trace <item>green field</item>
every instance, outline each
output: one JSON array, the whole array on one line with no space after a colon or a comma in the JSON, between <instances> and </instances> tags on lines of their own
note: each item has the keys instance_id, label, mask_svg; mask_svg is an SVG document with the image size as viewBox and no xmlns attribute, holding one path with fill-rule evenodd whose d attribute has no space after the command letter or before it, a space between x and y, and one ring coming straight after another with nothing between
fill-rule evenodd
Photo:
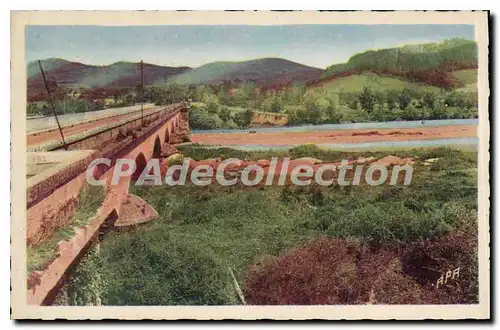
<instances>
[{"instance_id":1,"label":"green field","mask_svg":"<svg viewBox=\"0 0 500 330\"><path fill-rule=\"evenodd\" d=\"M473 234L477 216L476 153L442 148L392 152L393 155L418 157L411 186L349 187L333 186L329 188L310 187L284 189L280 187L252 188L238 186L230 187L171 187L163 186L134 188L132 192L147 200L160 214L159 219L129 230L109 233L96 249L92 250L77 268L70 283L59 295L57 303L75 305L219 305L240 303L229 270L233 271L240 286L244 288L248 285L247 271L251 265L271 262L276 257L314 238L324 237L345 239L366 244L376 251L387 248L400 249L425 239L440 239L443 235L467 228L467 232ZM472 271L463 277L467 281L467 295L462 287L445 292L439 303L454 301L477 301L477 280L473 260L475 251L468 249L454 263ZM266 151L250 152L184 147L183 153L198 160L217 155L224 158L257 159L276 156L275 152ZM311 146L303 146L281 154L296 158L306 155L330 161L359 156L385 156L387 152L358 153L320 150ZM423 166L418 160L439 158L431 167ZM279 284L288 278L285 269ZM451 246L453 251L464 250L459 246ZM264 292L272 296L280 292ZM308 281L315 282L314 275Z\"/></svg>"},{"instance_id":2,"label":"green field","mask_svg":"<svg viewBox=\"0 0 500 330\"><path fill-rule=\"evenodd\" d=\"M461 83L465 85L465 86L458 89L457 90L457 91L464 92L477 92L477 69L471 69L467 70L462 70L454 71L452 75L455 78Z\"/></svg>"},{"instance_id":3,"label":"green field","mask_svg":"<svg viewBox=\"0 0 500 330\"><path fill-rule=\"evenodd\" d=\"M370 73L364 73L359 75L354 75L346 77L342 77L325 83L321 86L325 87L328 91L337 92L341 90L348 92L359 92L366 87L371 88L374 90L395 90L400 91L406 88L413 89L417 89L423 92L438 92L440 88L433 86L420 84L416 84L396 78L378 75Z\"/></svg>"}]
</instances>

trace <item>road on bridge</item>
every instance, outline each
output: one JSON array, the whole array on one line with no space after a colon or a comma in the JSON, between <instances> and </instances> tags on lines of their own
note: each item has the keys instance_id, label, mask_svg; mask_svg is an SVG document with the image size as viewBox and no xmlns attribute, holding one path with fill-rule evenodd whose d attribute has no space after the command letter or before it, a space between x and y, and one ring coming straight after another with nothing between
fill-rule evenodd
<instances>
[{"instance_id":1,"label":"road on bridge","mask_svg":"<svg viewBox=\"0 0 500 330\"><path fill-rule=\"evenodd\" d=\"M114 122L118 122L122 120L135 118L140 116L140 106L137 105L132 107L108 109L99 111L74 114L70 114L58 116L60 122L63 127L63 133L65 137L84 132L94 128L108 125ZM60 133L57 128L57 124L54 117L44 117L46 118L27 119L27 146L34 146L48 141L61 139ZM162 107L149 104L144 104L144 115L161 109Z\"/></svg>"}]
</instances>

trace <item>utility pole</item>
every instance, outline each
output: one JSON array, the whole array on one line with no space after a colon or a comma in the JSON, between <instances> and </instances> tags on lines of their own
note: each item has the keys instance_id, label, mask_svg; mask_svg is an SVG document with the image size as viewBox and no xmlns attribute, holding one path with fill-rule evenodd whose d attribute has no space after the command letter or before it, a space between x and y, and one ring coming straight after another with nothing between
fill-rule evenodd
<instances>
[{"instance_id":1,"label":"utility pole","mask_svg":"<svg viewBox=\"0 0 500 330\"><path fill-rule=\"evenodd\" d=\"M49 102L56 120L58 127L62 140L64 149L67 150L67 148L62 129L52 100L50 91L42 65L40 60L38 60L39 67L41 72L44 83L48 96Z\"/></svg>"},{"instance_id":2,"label":"utility pole","mask_svg":"<svg viewBox=\"0 0 500 330\"><path fill-rule=\"evenodd\" d=\"M140 65L140 88L141 98L140 96L141 104L141 125L144 125L144 121L143 116L144 118L143 111L144 93L144 86L143 67L143 60L141 60Z\"/></svg>"}]
</instances>

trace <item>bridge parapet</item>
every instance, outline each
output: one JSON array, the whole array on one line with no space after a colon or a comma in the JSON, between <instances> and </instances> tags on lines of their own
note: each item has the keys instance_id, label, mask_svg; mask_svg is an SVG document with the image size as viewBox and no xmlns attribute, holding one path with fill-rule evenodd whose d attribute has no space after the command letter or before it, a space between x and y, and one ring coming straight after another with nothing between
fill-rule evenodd
<instances>
[{"instance_id":1,"label":"bridge parapet","mask_svg":"<svg viewBox=\"0 0 500 330\"><path fill-rule=\"evenodd\" d=\"M110 158L113 166L116 158L124 157L133 150L139 147L153 135L161 131L173 130L172 136L178 137L182 134L189 134L185 130L180 134L179 126L185 128L183 120L188 115L180 115L186 112L187 104L182 103L168 106L159 111L140 118L136 118L77 140L69 145L70 152L82 154L85 148L84 156L74 157L55 167L28 178L27 201L28 217L27 240L28 244L35 246L44 241L51 233L70 219L76 207L72 204L82 188L86 183L86 170L91 161L97 158ZM67 151L60 150L55 153L66 153ZM174 121L178 128L173 129ZM164 143L163 137L160 142Z\"/></svg>"}]
</instances>

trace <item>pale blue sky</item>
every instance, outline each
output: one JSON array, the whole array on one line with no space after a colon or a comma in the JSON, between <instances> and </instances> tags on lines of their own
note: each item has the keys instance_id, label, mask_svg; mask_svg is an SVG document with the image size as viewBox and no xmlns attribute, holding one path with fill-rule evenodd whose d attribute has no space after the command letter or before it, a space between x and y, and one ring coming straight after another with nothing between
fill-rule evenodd
<instances>
[{"instance_id":1,"label":"pale blue sky","mask_svg":"<svg viewBox=\"0 0 500 330\"><path fill-rule=\"evenodd\" d=\"M474 27L470 25L300 25L266 26L230 25L206 26L167 25L163 26L141 26L119 27L93 26L26 26L26 53L27 61L55 57L97 65L105 65L120 61L141 61L161 65L194 67L216 61L239 61L265 57L278 57L321 68L337 63L344 62L355 53L371 49L391 47L414 43L439 41L455 37L474 39Z\"/></svg>"}]
</instances>

